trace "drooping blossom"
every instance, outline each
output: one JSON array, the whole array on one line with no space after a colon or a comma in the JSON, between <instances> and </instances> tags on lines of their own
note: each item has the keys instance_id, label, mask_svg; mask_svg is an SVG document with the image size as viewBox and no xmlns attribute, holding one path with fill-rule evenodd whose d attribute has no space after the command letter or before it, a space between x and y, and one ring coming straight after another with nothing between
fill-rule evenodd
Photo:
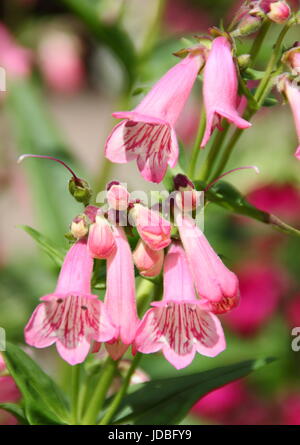
<instances>
[{"instance_id":1,"label":"drooping blossom","mask_svg":"<svg viewBox=\"0 0 300 445\"><path fill-rule=\"evenodd\" d=\"M161 78L133 111L126 111L113 113L113 117L125 119L115 126L106 142L105 155L110 161L118 163L126 163L132 160L136 160L139 171L146 180L157 183L162 181L168 166L172 167L176 165L178 157L178 145L174 127L181 111L186 102L203 62L203 56L195 50L171 69Z\"/></svg>"},{"instance_id":2,"label":"drooping blossom","mask_svg":"<svg viewBox=\"0 0 300 445\"><path fill-rule=\"evenodd\" d=\"M139 234L142 239L150 248L154 250L158 250L162 249L166 247L170 244L171 240L171 226L170 222L163 217L158 211L149 208L139 203L135 203L129 213L129 217L132 222L136 227Z\"/></svg>"},{"instance_id":3,"label":"drooping blossom","mask_svg":"<svg viewBox=\"0 0 300 445\"><path fill-rule=\"evenodd\" d=\"M14 77L25 77L29 75L31 70L32 55L30 51L24 48L17 44L12 36L9 31L4 24L0 23L0 66L4 68L8 74Z\"/></svg>"},{"instance_id":4,"label":"drooping blossom","mask_svg":"<svg viewBox=\"0 0 300 445\"><path fill-rule=\"evenodd\" d=\"M115 225L113 229L116 246L115 250L107 260L107 282L106 293L104 302L108 313L116 329L115 333L110 342L106 343L106 347L112 358L116 360L120 358L134 340L138 322L135 295L135 285L134 268L131 250L123 228Z\"/></svg>"},{"instance_id":5,"label":"drooping blossom","mask_svg":"<svg viewBox=\"0 0 300 445\"><path fill-rule=\"evenodd\" d=\"M25 329L25 339L29 345L39 348L47 347L55 343L58 351L63 359L72 365L83 362L89 352L91 341L106 341L112 339L115 333L115 329L111 322L104 306L97 296L91 294L91 279L93 267L93 260L88 251L86 240L79 240L71 247L65 258L54 293L45 296L41 298L42 303L36 308Z\"/></svg>"},{"instance_id":6,"label":"drooping blossom","mask_svg":"<svg viewBox=\"0 0 300 445\"><path fill-rule=\"evenodd\" d=\"M173 242L166 257L164 265L164 292L162 301L151 303L153 307L146 312L138 328L135 341L135 349L143 353L152 353L161 350L166 358L175 368L180 369L189 365L197 352L205 356L214 357L226 348L224 334L220 322L216 316L207 310L200 300L196 298L192 278L188 267L187 260L184 250L180 244Z\"/></svg>"},{"instance_id":7,"label":"drooping blossom","mask_svg":"<svg viewBox=\"0 0 300 445\"><path fill-rule=\"evenodd\" d=\"M210 245L204 234L193 219L187 214L182 215L181 211L176 211L175 216L176 222L185 251L198 295L209 303L212 312L217 313L224 313L237 306L239 299L239 288L237 276L227 268L219 257Z\"/></svg>"},{"instance_id":8,"label":"drooping blossom","mask_svg":"<svg viewBox=\"0 0 300 445\"><path fill-rule=\"evenodd\" d=\"M5 375L0 377L0 403L15 403L19 402L21 398L21 394L15 383L14 379L11 376ZM18 423L16 418L12 415L6 411L0 409L0 425L15 425ZM1 354L0 355L0 373L6 369L5 363Z\"/></svg>"},{"instance_id":9,"label":"drooping blossom","mask_svg":"<svg viewBox=\"0 0 300 445\"><path fill-rule=\"evenodd\" d=\"M240 116L237 110L238 100L238 82L236 68L233 60L231 44L225 37L219 36L213 42L204 70L203 91L206 114L206 127L203 139L201 143L201 148L206 145L213 131L216 127L221 131L221 119L224 118L233 123L238 127L242 129L248 128L252 125Z\"/></svg>"},{"instance_id":10,"label":"drooping blossom","mask_svg":"<svg viewBox=\"0 0 300 445\"><path fill-rule=\"evenodd\" d=\"M164 257L164 249L158 250L153 250L145 243L140 239L133 253L133 259L136 266L142 276L153 277L159 275L161 271L163 265Z\"/></svg>"},{"instance_id":11,"label":"drooping blossom","mask_svg":"<svg viewBox=\"0 0 300 445\"><path fill-rule=\"evenodd\" d=\"M88 248L90 253L93 258L104 259L108 258L112 253L115 249L116 245L112 229L109 222L101 212L100 210L97 215L94 223L90 226L88 238Z\"/></svg>"},{"instance_id":12,"label":"drooping blossom","mask_svg":"<svg viewBox=\"0 0 300 445\"><path fill-rule=\"evenodd\" d=\"M225 315L224 319L233 330L238 333L246 336L255 335L260 328L264 326L277 309L285 287L285 280L281 272L281 270L271 264L260 263L256 261L255 263L250 263L240 267L238 272L240 288L242 298L242 302L237 309Z\"/></svg>"},{"instance_id":13,"label":"drooping blossom","mask_svg":"<svg viewBox=\"0 0 300 445\"><path fill-rule=\"evenodd\" d=\"M300 160L300 88L295 85L287 79L286 81L285 79L285 86L284 91L287 98L292 111L296 128L297 135L299 144L295 153L295 157Z\"/></svg>"}]
</instances>

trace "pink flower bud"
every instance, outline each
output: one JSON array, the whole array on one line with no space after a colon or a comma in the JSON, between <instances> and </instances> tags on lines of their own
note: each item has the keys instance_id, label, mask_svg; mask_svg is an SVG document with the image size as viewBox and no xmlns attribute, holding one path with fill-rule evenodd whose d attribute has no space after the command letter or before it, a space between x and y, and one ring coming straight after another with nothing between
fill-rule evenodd
<instances>
[{"instance_id":1,"label":"pink flower bud","mask_svg":"<svg viewBox=\"0 0 300 445\"><path fill-rule=\"evenodd\" d=\"M171 226L170 222L165 219L157 212L148 208L141 204L136 203L129 213L129 217L135 224L139 234L142 239L150 248L154 250L158 250L162 249L166 247L170 244L171 240Z\"/></svg>"},{"instance_id":2,"label":"pink flower bud","mask_svg":"<svg viewBox=\"0 0 300 445\"><path fill-rule=\"evenodd\" d=\"M88 230L87 217L84 215L80 215L76 217L75 217L72 222L71 225L71 232L73 236L77 239L83 238L86 234L87 236Z\"/></svg>"},{"instance_id":3,"label":"pink flower bud","mask_svg":"<svg viewBox=\"0 0 300 445\"><path fill-rule=\"evenodd\" d=\"M232 37L246 36L250 35L258 31L260 28L262 24L262 18L258 16L253 16L249 14L246 14L239 23L237 27L232 33Z\"/></svg>"},{"instance_id":4,"label":"pink flower bud","mask_svg":"<svg viewBox=\"0 0 300 445\"><path fill-rule=\"evenodd\" d=\"M123 211L127 209L128 208L129 198L129 194L126 188L120 184L118 183L112 183L108 185L107 198L108 203L109 207L115 210Z\"/></svg>"},{"instance_id":5,"label":"pink flower bud","mask_svg":"<svg viewBox=\"0 0 300 445\"><path fill-rule=\"evenodd\" d=\"M158 275L161 271L164 259L164 250L153 250L148 247L141 239L137 245L135 250L133 253L133 259L135 264L141 275L148 277L153 277Z\"/></svg>"},{"instance_id":6,"label":"pink flower bud","mask_svg":"<svg viewBox=\"0 0 300 445\"><path fill-rule=\"evenodd\" d=\"M96 217L96 222L91 225L88 238L88 248L90 253L94 258L103 259L108 258L113 252L115 248L115 242L112 230L110 225L106 218L103 215L99 214Z\"/></svg>"},{"instance_id":7,"label":"pink flower bud","mask_svg":"<svg viewBox=\"0 0 300 445\"><path fill-rule=\"evenodd\" d=\"M294 46L292 48L285 52L282 58L282 62L286 64L291 69L293 74L298 75L296 74L300 74L300 42L295 42Z\"/></svg>"},{"instance_id":8,"label":"pink flower bud","mask_svg":"<svg viewBox=\"0 0 300 445\"><path fill-rule=\"evenodd\" d=\"M268 16L270 20L274 21L275 23L282 24L286 22L290 17L291 13L291 10L288 4L283 0L282 1L278 1L270 4L270 10L267 15Z\"/></svg>"}]
</instances>

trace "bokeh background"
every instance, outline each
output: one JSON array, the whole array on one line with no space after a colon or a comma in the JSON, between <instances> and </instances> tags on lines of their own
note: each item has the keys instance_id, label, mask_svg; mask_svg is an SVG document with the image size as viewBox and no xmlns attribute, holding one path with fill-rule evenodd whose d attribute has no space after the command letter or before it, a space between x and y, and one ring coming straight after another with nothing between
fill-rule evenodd
<instances>
[{"instance_id":1,"label":"bokeh background","mask_svg":"<svg viewBox=\"0 0 300 445\"><path fill-rule=\"evenodd\" d=\"M79 175L87 179L97 191L102 190L107 180L117 179L128 184L129 190L152 190L164 188L146 183L138 173L134 163L116 166L104 160L104 142L114 124L111 113L117 110L132 108L157 79L178 60L171 54L184 46L183 37L206 33L209 26L218 25L222 18L226 24L241 1L231 0L54 0L2 0L0 8L0 65L7 70L7 92L0 92L0 196L1 210L0 243L0 326L5 328L8 340L24 345L23 329L39 297L53 290L58 269L20 226L27 225L34 227L62 248L67 249L69 243L64 236L73 217L81 211L81 206L73 201L67 190L68 174L60 165L42 160L26 160L21 166L15 162L21 153L51 154L69 162ZM240 277L242 298L240 307L222 318L226 332L228 349L214 360L198 356L190 367L179 372L187 374L246 359L273 356L277 361L245 379L226 386L207 396L195 406L185 423L274 424L300 424L300 352L292 352L292 328L300 325L300 291L299 268L300 240L274 232L270 227L248 219L234 216L210 203L205 213L205 231L210 242ZM260 176L246 171L234 174L228 180L239 188L256 206L273 213L292 225L300 228L299 164L293 155L296 145L296 136L289 106L279 103L277 107L265 108L255 117L252 128L241 137L228 168L254 164L260 168ZM185 146L187 155L193 143L202 106L200 85L196 85L177 127L178 137ZM170 364L158 354L144 357L141 368L152 378L179 374ZM44 351L30 351L43 367L57 379L64 374L65 365L51 347ZM264 68L279 26L273 25L259 56L257 66ZM244 39L238 43L240 53L247 52L251 39ZM292 30L287 37L287 46L297 40L298 30ZM67 385L62 377L60 384Z\"/></svg>"}]
</instances>

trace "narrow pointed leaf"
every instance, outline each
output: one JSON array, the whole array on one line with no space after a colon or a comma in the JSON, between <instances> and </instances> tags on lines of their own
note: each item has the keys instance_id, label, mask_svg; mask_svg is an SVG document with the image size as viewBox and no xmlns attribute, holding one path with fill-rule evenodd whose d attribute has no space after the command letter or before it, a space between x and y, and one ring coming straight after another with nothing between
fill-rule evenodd
<instances>
[{"instance_id":1,"label":"narrow pointed leaf","mask_svg":"<svg viewBox=\"0 0 300 445\"><path fill-rule=\"evenodd\" d=\"M0 409L6 410L7 411L16 417L20 423L24 424L28 424L28 423L23 410L21 406L17 404L11 403L0 403Z\"/></svg>"}]
</instances>

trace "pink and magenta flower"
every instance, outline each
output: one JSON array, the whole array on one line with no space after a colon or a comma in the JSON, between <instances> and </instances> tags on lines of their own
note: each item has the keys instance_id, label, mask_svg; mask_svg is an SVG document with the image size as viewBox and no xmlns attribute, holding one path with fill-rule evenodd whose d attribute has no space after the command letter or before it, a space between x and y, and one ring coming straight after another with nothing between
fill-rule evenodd
<instances>
[{"instance_id":1,"label":"pink and magenta flower","mask_svg":"<svg viewBox=\"0 0 300 445\"><path fill-rule=\"evenodd\" d=\"M207 144L213 131L216 127L222 131L221 123L221 119L224 118L233 123L239 128L243 129L248 128L252 125L240 116L237 109L238 105L238 83L236 67L233 60L231 44L225 37L220 36L214 40L204 70L203 91L206 114L206 127L204 136L200 146L203 147Z\"/></svg>"},{"instance_id":2,"label":"pink and magenta flower","mask_svg":"<svg viewBox=\"0 0 300 445\"><path fill-rule=\"evenodd\" d=\"M110 320L103 303L99 301L97 296L91 294L91 279L93 267L93 260L88 251L86 241L81 239L71 247L65 258L54 293L41 298L41 302L35 310L25 329L25 339L28 344L37 348L44 348L56 343L57 350L63 359L72 365L83 362L90 351L90 344L94 341L107 341L114 337L115 329Z\"/></svg>"},{"instance_id":3,"label":"pink and magenta flower","mask_svg":"<svg viewBox=\"0 0 300 445\"><path fill-rule=\"evenodd\" d=\"M114 112L113 116L124 120L115 126L106 142L105 155L111 161L117 163L126 163L136 159L138 168L144 178L148 181L158 183L164 178L168 166L175 167L178 157L178 145L174 126L187 100L203 62L202 55L195 52L191 53L184 59L172 68L159 80L136 108L132 111Z\"/></svg>"},{"instance_id":4,"label":"pink and magenta flower","mask_svg":"<svg viewBox=\"0 0 300 445\"><path fill-rule=\"evenodd\" d=\"M224 335L220 322L217 317L206 309L206 305L196 298L193 281L188 267L187 260L184 250L180 244L173 242L166 257L164 265L164 293L162 301L152 303L153 307L146 312L137 330L135 341L135 350L148 354L162 350L165 357L175 368L180 369L189 365L197 352L205 356L214 357L223 351L226 347Z\"/></svg>"}]
</instances>

